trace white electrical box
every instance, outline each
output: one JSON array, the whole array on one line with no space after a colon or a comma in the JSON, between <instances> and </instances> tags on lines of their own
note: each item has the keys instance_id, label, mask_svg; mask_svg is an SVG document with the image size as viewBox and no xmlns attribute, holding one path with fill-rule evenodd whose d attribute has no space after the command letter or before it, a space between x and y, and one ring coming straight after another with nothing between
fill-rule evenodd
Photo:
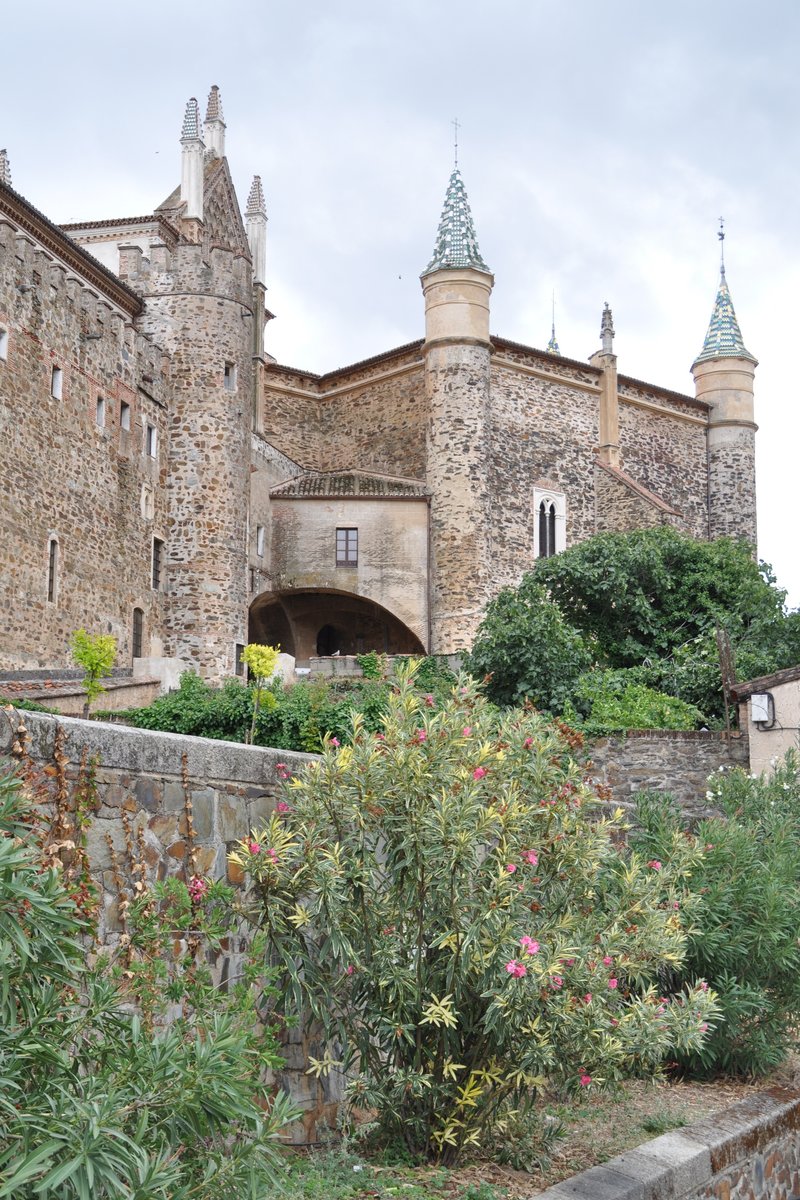
<instances>
[{"instance_id":1,"label":"white electrical box","mask_svg":"<svg viewBox=\"0 0 800 1200\"><path fill-rule=\"evenodd\" d=\"M753 723L760 724L771 724L774 720L774 707L773 698L770 693L760 693L751 695L751 719Z\"/></svg>"}]
</instances>

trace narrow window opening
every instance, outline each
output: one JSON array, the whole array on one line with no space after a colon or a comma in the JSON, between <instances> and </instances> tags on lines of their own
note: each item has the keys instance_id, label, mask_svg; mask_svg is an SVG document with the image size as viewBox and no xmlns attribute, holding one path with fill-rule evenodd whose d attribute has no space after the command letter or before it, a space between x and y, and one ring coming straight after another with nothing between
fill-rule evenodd
<instances>
[{"instance_id":1,"label":"narrow window opening","mask_svg":"<svg viewBox=\"0 0 800 1200\"><path fill-rule=\"evenodd\" d=\"M265 548L265 527L259 525L256 529L256 552L259 557L263 557Z\"/></svg>"},{"instance_id":2,"label":"narrow window opening","mask_svg":"<svg viewBox=\"0 0 800 1200\"><path fill-rule=\"evenodd\" d=\"M121 401L120 406L120 428L124 431L130 431L131 425L131 408L130 404L124 401Z\"/></svg>"},{"instance_id":3,"label":"narrow window opening","mask_svg":"<svg viewBox=\"0 0 800 1200\"><path fill-rule=\"evenodd\" d=\"M336 566L354 567L358 565L358 528L336 528Z\"/></svg>"},{"instance_id":4,"label":"narrow window opening","mask_svg":"<svg viewBox=\"0 0 800 1200\"><path fill-rule=\"evenodd\" d=\"M57 601L58 582L57 578L58 570L58 540L52 537L49 542L48 551L47 599L49 603L55 604Z\"/></svg>"},{"instance_id":5,"label":"narrow window opening","mask_svg":"<svg viewBox=\"0 0 800 1200\"><path fill-rule=\"evenodd\" d=\"M157 450L157 431L154 425L147 423L145 433L145 444L146 454L150 457L155 458Z\"/></svg>"},{"instance_id":6,"label":"narrow window opening","mask_svg":"<svg viewBox=\"0 0 800 1200\"><path fill-rule=\"evenodd\" d=\"M52 397L58 400L62 400L63 390L63 370L55 365L52 369L51 380L51 393Z\"/></svg>"},{"instance_id":7,"label":"narrow window opening","mask_svg":"<svg viewBox=\"0 0 800 1200\"><path fill-rule=\"evenodd\" d=\"M563 493L534 488L534 557L543 558L550 557L563 551L566 547L566 498Z\"/></svg>"},{"instance_id":8,"label":"narrow window opening","mask_svg":"<svg viewBox=\"0 0 800 1200\"><path fill-rule=\"evenodd\" d=\"M542 501L539 506L539 557L550 557L556 553L556 512L554 504Z\"/></svg>"},{"instance_id":9,"label":"narrow window opening","mask_svg":"<svg viewBox=\"0 0 800 1200\"><path fill-rule=\"evenodd\" d=\"M6 361L8 353L9 334L7 329L0 327L0 361Z\"/></svg>"},{"instance_id":10,"label":"narrow window opening","mask_svg":"<svg viewBox=\"0 0 800 1200\"><path fill-rule=\"evenodd\" d=\"M132 638L132 658L142 658L144 623L144 614L142 609L137 607L133 611Z\"/></svg>"},{"instance_id":11,"label":"narrow window opening","mask_svg":"<svg viewBox=\"0 0 800 1200\"><path fill-rule=\"evenodd\" d=\"M245 648L244 644L236 643L235 646L235 675L242 677L245 675L245 664L242 656L244 652Z\"/></svg>"},{"instance_id":12,"label":"narrow window opening","mask_svg":"<svg viewBox=\"0 0 800 1200\"><path fill-rule=\"evenodd\" d=\"M162 583L164 540L153 537L152 567L152 588L157 591L161 590Z\"/></svg>"},{"instance_id":13,"label":"narrow window opening","mask_svg":"<svg viewBox=\"0 0 800 1200\"><path fill-rule=\"evenodd\" d=\"M237 386L237 368L235 363L231 362L225 362L224 367L224 385L226 390L235 391Z\"/></svg>"},{"instance_id":14,"label":"narrow window opening","mask_svg":"<svg viewBox=\"0 0 800 1200\"><path fill-rule=\"evenodd\" d=\"M96 404L96 423L99 428L103 428L105 424L106 404L105 399L101 397L97 397Z\"/></svg>"}]
</instances>

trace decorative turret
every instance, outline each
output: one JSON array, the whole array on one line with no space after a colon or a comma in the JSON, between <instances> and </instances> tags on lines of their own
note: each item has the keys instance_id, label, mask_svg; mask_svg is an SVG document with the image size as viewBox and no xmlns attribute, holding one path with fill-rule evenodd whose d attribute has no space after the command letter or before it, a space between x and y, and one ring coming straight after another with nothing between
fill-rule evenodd
<instances>
[{"instance_id":1,"label":"decorative turret","mask_svg":"<svg viewBox=\"0 0 800 1200\"><path fill-rule=\"evenodd\" d=\"M481 255L462 178L456 164L450 178L433 255L421 277L425 303L425 383L428 412L427 443L427 480L432 492L431 519L431 653L456 652L469 647L493 587L490 557L491 507L487 451L490 360L489 301L494 279Z\"/></svg>"},{"instance_id":2,"label":"decorative turret","mask_svg":"<svg viewBox=\"0 0 800 1200\"><path fill-rule=\"evenodd\" d=\"M254 176L249 194L245 213L247 235L253 263L253 283L265 284L266 266L266 234L267 218L265 200L260 176Z\"/></svg>"},{"instance_id":3,"label":"decorative turret","mask_svg":"<svg viewBox=\"0 0 800 1200\"><path fill-rule=\"evenodd\" d=\"M599 422L599 441L597 453L600 461L618 469L621 465L619 438L619 420L617 366L617 358L613 351L613 340L615 335L612 312L608 303L605 302L601 318L600 335L602 348L590 357L590 362L601 371L600 381Z\"/></svg>"},{"instance_id":4,"label":"decorative turret","mask_svg":"<svg viewBox=\"0 0 800 1200\"><path fill-rule=\"evenodd\" d=\"M612 313L608 303L609 302L605 302L601 320L601 328L600 332L602 348L603 355L613 354L613 339L615 335Z\"/></svg>"},{"instance_id":5,"label":"decorative turret","mask_svg":"<svg viewBox=\"0 0 800 1200\"><path fill-rule=\"evenodd\" d=\"M191 98L187 104L181 133L182 163L180 199L185 205L184 218L203 221L203 197L204 145L200 132L199 106L196 98Z\"/></svg>"},{"instance_id":6,"label":"decorative turret","mask_svg":"<svg viewBox=\"0 0 800 1200\"><path fill-rule=\"evenodd\" d=\"M732 536L748 541L755 551L757 531L755 505L755 468L754 375L757 360L745 347L728 288L723 257L721 262L720 279L708 329L702 349L692 365L697 399L709 405L708 450L709 537ZM724 232L720 229L720 241L724 241Z\"/></svg>"},{"instance_id":7,"label":"decorative turret","mask_svg":"<svg viewBox=\"0 0 800 1200\"><path fill-rule=\"evenodd\" d=\"M212 85L209 95L204 126L205 144L210 155L221 158L225 157L225 133L226 127L223 116L218 85Z\"/></svg>"},{"instance_id":8,"label":"decorative turret","mask_svg":"<svg viewBox=\"0 0 800 1200\"><path fill-rule=\"evenodd\" d=\"M6 149L0 149L0 182L9 187L13 186L12 185L10 166Z\"/></svg>"}]
</instances>

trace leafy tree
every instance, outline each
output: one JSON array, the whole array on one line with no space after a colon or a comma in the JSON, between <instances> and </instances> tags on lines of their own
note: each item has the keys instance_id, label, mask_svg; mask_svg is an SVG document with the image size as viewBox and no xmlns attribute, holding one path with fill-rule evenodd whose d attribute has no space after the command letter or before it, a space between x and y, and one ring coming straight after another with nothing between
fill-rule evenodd
<instances>
[{"instance_id":1,"label":"leafy tree","mask_svg":"<svg viewBox=\"0 0 800 1200\"><path fill-rule=\"evenodd\" d=\"M575 682L592 664L592 655L587 642L576 628L569 624L558 605L549 598L545 588L528 572L517 589L504 588L489 605L473 646L464 663L465 669L477 678L492 676L487 682L487 693L495 703L506 705L520 704L529 699L541 709L558 714L572 695Z\"/></svg>"},{"instance_id":2,"label":"leafy tree","mask_svg":"<svg viewBox=\"0 0 800 1200\"><path fill-rule=\"evenodd\" d=\"M116 640L112 635L102 634L90 634L82 628L73 633L70 640L70 647L73 661L85 671L83 685L87 697L83 713L88 714L90 705L105 689L100 681L112 671L115 660L117 647Z\"/></svg>"},{"instance_id":3,"label":"leafy tree","mask_svg":"<svg viewBox=\"0 0 800 1200\"><path fill-rule=\"evenodd\" d=\"M596 670L581 676L574 688L575 706L569 701L565 707L564 719L579 728L585 734L596 736L627 729L663 729L688 730L696 728L703 721L703 715L698 709L680 699L649 687L637 681L635 670Z\"/></svg>"},{"instance_id":4,"label":"leafy tree","mask_svg":"<svg viewBox=\"0 0 800 1200\"><path fill-rule=\"evenodd\" d=\"M131 918L129 947L119 949L120 964L101 960L93 968L86 964L91 931L67 890L59 868L45 865L36 834L36 820L23 795L19 779L9 773L0 779L0 1199L34 1200L211 1200L221 1195L237 1200L275 1193L277 1158L272 1142L281 1126L296 1115L284 1099L271 1100L263 1084L264 1066L275 1061L271 1043L263 1038L254 1006L255 987L245 984L225 998L203 984L196 971L202 967L205 938L185 969L176 971L173 944L174 930L203 930L205 904L227 904L206 881L170 882L169 894L154 898L140 894ZM163 979L160 1000L178 1002L189 1015L158 1032L132 1009L147 978ZM158 964L172 962L171 975L161 977Z\"/></svg>"},{"instance_id":5,"label":"leafy tree","mask_svg":"<svg viewBox=\"0 0 800 1200\"><path fill-rule=\"evenodd\" d=\"M253 743L262 699L262 693L269 679L274 675L279 657L279 647L273 647L261 644L253 643L247 645L242 653L242 660L249 669L255 681L253 697L251 726L247 739L248 743Z\"/></svg>"},{"instance_id":6,"label":"leafy tree","mask_svg":"<svg viewBox=\"0 0 800 1200\"><path fill-rule=\"evenodd\" d=\"M660 793L640 797L633 846L643 855L659 861L666 872L676 860L685 863L687 845L698 851L679 885L679 895L693 894L686 961L669 975L672 988L680 989L703 977L718 990L722 1019L702 1046L678 1052L678 1060L692 1075L763 1074L776 1067L796 1044L800 1012L800 883L800 763L792 752L770 778L753 778L740 769L711 776L707 800L726 815L701 822L694 833L686 829L685 816Z\"/></svg>"},{"instance_id":7,"label":"leafy tree","mask_svg":"<svg viewBox=\"0 0 800 1200\"><path fill-rule=\"evenodd\" d=\"M321 1077L337 1068L358 1072L351 1092L359 1107L375 1108L382 1131L405 1142L411 1154L454 1160L463 1149L491 1138L511 1107L524 1110L547 1079L557 1079L578 1091L639 1071L651 1074L674 1047L697 1048L716 1006L701 984L666 1006L653 983L662 969L681 965L685 937L671 907L662 904L661 882L638 857L628 861L614 848L615 823L602 820L573 749L576 740L528 710L499 717L473 684L459 681L446 706L432 707L404 668L389 696L384 731L370 735L356 714L351 745L337 748L327 739L322 757L292 782L267 827L252 831L232 856L250 876L255 919L261 923L271 961L279 965L283 1011L321 1021L328 1040L321 1057L311 1059L311 1071Z\"/></svg>"}]
</instances>

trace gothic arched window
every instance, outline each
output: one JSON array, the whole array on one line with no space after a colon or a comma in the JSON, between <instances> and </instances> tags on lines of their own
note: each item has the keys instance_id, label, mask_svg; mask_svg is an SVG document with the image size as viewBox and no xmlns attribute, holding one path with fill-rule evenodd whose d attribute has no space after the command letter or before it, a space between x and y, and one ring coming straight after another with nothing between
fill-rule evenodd
<instances>
[{"instance_id":1,"label":"gothic arched window","mask_svg":"<svg viewBox=\"0 0 800 1200\"><path fill-rule=\"evenodd\" d=\"M566 548L566 501L565 494L534 487L534 557L549 557L560 552Z\"/></svg>"}]
</instances>

